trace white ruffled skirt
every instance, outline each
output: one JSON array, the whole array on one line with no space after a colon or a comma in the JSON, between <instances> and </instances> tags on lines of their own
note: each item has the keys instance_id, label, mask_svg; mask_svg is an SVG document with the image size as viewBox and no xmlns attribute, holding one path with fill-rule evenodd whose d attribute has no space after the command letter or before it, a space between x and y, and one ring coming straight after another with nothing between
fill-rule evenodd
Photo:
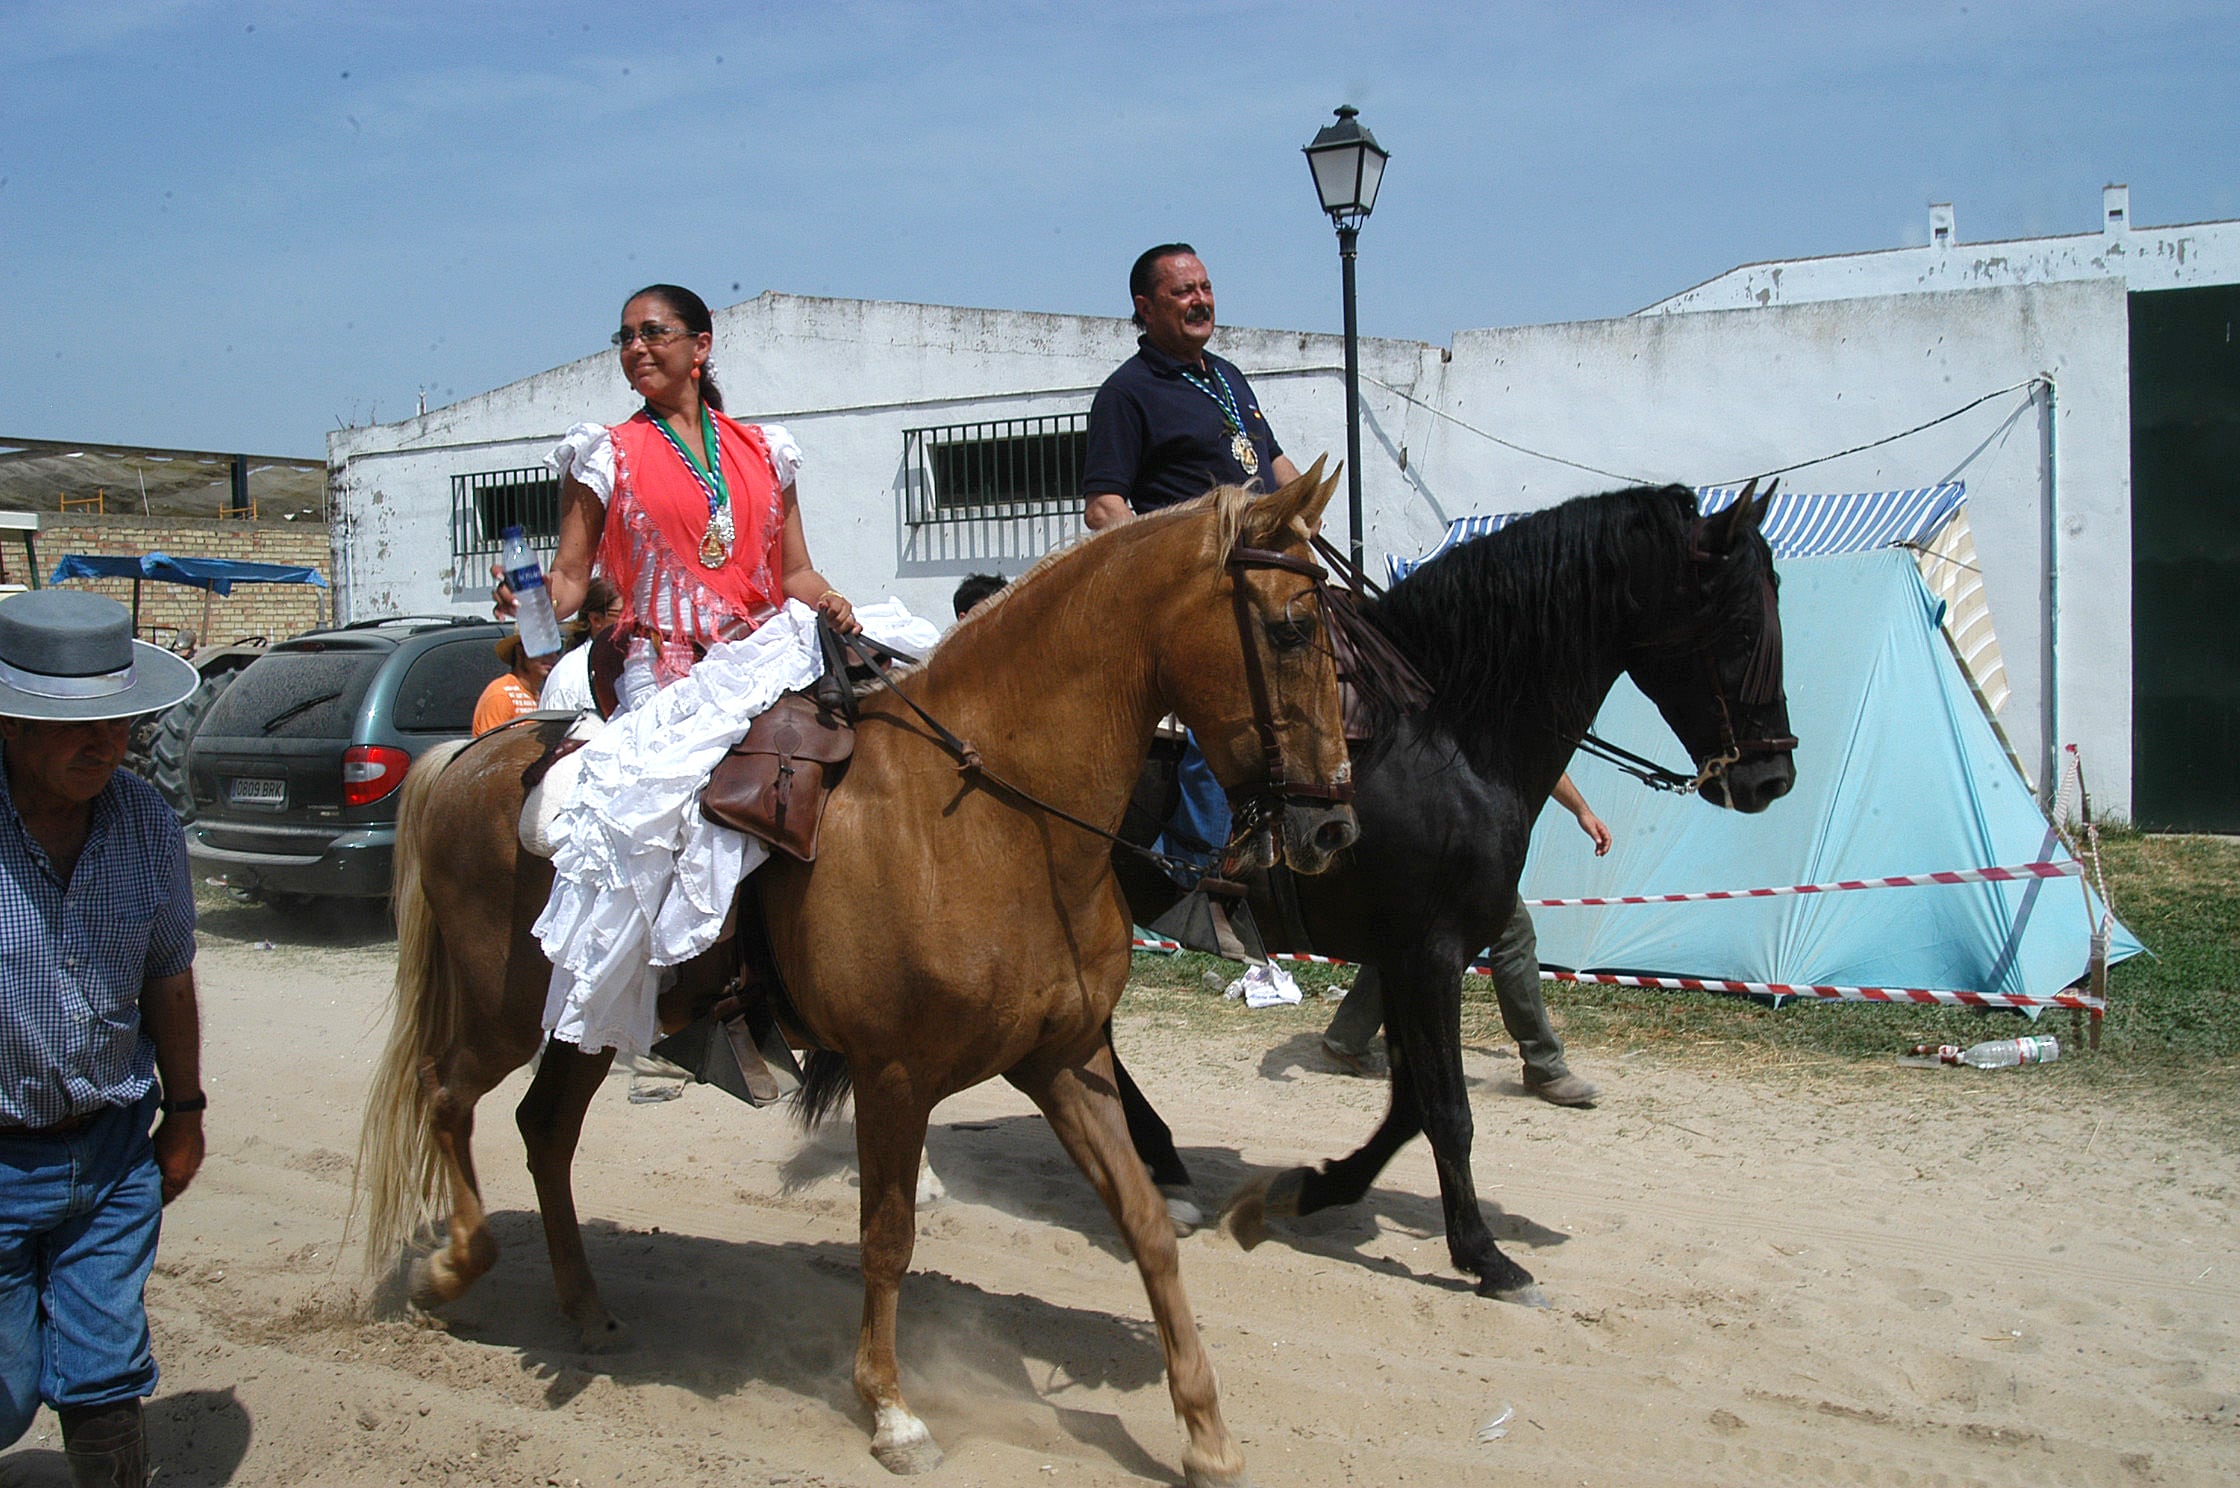
<instances>
[{"instance_id":1,"label":"white ruffled skirt","mask_svg":"<svg viewBox=\"0 0 2240 1488\"><path fill-rule=\"evenodd\" d=\"M547 1031L586 1050L643 1054L657 1037L656 1002L668 968L689 960L715 943L740 881L769 855L761 841L701 817L698 800L711 768L782 693L809 685L822 671L813 609L791 600L778 614L746 638L714 645L686 676L613 717L546 782L565 797L548 805L556 882L534 930L554 968L543 1021ZM901 651L923 655L939 639L939 630L891 599L855 611L866 634Z\"/></svg>"}]
</instances>

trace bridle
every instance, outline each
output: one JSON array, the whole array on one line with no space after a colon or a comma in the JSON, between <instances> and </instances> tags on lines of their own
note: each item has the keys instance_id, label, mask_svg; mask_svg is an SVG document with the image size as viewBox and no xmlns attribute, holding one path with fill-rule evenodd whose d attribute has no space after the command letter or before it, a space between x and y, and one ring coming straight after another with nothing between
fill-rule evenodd
<instances>
[{"instance_id":1,"label":"bridle","mask_svg":"<svg viewBox=\"0 0 2240 1488\"><path fill-rule=\"evenodd\" d=\"M1266 674L1255 635L1252 612L1242 575L1251 569L1274 568L1303 575L1314 581L1313 595L1328 608L1327 572L1313 562L1273 550L1238 546L1223 561L1232 578L1232 602L1255 729L1262 747L1267 777L1259 783L1228 791L1234 825L1226 857L1255 832L1268 830L1292 804L1330 805L1350 801L1351 781L1323 784L1288 778ZM835 649L854 655L868 666L874 679L900 699L956 761L958 774L971 785L987 788L1128 850L1194 882L1207 876L1207 870L1193 862L1134 843L1039 797L990 768L976 747L936 720L886 676L879 661L916 661L861 635L839 635L819 616L819 626L831 636ZM1279 860L1283 852L1283 834L1271 833Z\"/></svg>"},{"instance_id":2,"label":"bridle","mask_svg":"<svg viewBox=\"0 0 2240 1488\"><path fill-rule=\"evenodd\" d=\"M1721 743L1692 777L1668 769L1587 732L1580 737L1576 747L1653 788L1685 795L1695 793L1747 758L1788 752L1798 745L1795 736L1737 737L1728 692L1699 635L1669 644L1672 648L1691 647L1700 673L1717 705ZM1782 701L1783 652L1776 591L1770 570L1761 577L1761 625L1732 702L1751 709L1764 709ZM1690 528L1688 555L1691 572L1697 573L1722 560L1704 546L1709 519L1698 517Z\"/></svg>"},{"instance_id":3,"label":"bridle","mask_svg":"<svg viewBox=\"0 0 2240 1488\"><path fill-rule=\"evenodd\" d=\"M1260 784L1228 791L1233 827L1228 852L1273 821L1292 804L1332 805L1350 802L1353 795L1351 780L1325 785L1288 778L1264 667L1253 633L1252 616L1243 573L1253 568L1273 568L1302 575L1313 581L1313 593L1326 619L1331 608L1327 571L1313 561L1268 549L1240 546L1232 549L1224 564L1232 572L1232 607L1237 625L1247 688L1267 774ZM1279 833L1273 837L1279 859L1283 850Z\"/></svg>"}]
</instances>

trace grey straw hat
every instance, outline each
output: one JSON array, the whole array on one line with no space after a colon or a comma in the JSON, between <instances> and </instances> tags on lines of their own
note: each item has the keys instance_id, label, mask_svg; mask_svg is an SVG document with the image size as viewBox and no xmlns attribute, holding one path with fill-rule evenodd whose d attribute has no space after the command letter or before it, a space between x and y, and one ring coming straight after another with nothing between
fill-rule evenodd
<instances>
[{"instance_id":1,"label":"grey straw hat","mask_svg":"<svg viewBox=\"0 0 2240 1488\"><path fill-rule=\"evenodd\" d=\"M198 684L198 675L190 664L160 648L132 639L129 611L115 601L83 592L50 589L17 594L0 602L0 717L63 722L110 720L163 710L186 698Z\"/></svg>"}]
</instances>

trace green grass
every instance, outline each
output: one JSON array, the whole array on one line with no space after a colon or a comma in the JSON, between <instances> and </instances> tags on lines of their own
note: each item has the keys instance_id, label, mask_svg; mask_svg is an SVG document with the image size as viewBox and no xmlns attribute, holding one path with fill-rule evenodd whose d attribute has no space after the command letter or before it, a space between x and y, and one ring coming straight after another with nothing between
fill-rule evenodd
<instances>
[{"instance_id":1,"label":"green grass","mask_svg":"<svg viewBox=\"0 0 2240 1488\"><path fill-rule=\"evenodd\" d=\"M2115 1080L2185 1072L2240 1076L2240 841L2121 832L2103 834L2103 860L2116 912L2152 952L2112 970L2099 1055L2086 1059L2081 1027L2066 1012L2047 1013L2033 1027L2018 1015L1929 1006L1795 1001L1777 1010L1725 995L1606 987L1551 986L1549 999L1568 1044L1605 1058L1637 1051L1756 1067L1801 1061L1886 1062L1913 1043L1970 1043L2033 1031L2055 1033L2064 1045L2063 1079L2090 1079L2093 1066ZM1226 982L1238 969L1213 957L1138 955L1130 1005L1162 1026L1221 1024L1243 1014L1203 983L1209 972ZM1308 998L1302 1008L1255 1011L1272 1032L1321 1027L1331 1008L1316 996L1324 986L1351 979L1350 969L1294 967ZM1464 1038L1471 1043L1504 1041L1488 981L1465 978Z\"/></svg>"}]
</instances>

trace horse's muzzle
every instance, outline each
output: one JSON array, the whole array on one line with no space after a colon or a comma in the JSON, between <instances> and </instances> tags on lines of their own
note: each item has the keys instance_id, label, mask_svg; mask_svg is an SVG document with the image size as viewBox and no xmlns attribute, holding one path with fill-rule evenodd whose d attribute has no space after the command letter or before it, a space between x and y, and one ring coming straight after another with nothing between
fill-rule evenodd
<instances>
[{"instance_id":1,"label":"horse's muzzle","mask_svg":"<svg viewBox=\"0 0 2240 1488\"><path fill-rule=\"evenodd\" d=\"M1294 872L1311 875L1325 871L1358 837L1358 823L1351 805L1342 803L1287 801L1283 815L1284 855Z\"/></svg>"},{"instance_id":2,"label":"horse's muzzle","mask_svg":"<svg viewBox=\"0 0 2240 1488\"><path fill-rule=\"evenodd\" d=\"M1761 812L1790 791L1795 781L1795 770L1790 753L1785 751L1775 754L1753 755L1733 764L1704 783L1700 793L1713 804L1747 814Z\"/></svg>"}]
</instances>

